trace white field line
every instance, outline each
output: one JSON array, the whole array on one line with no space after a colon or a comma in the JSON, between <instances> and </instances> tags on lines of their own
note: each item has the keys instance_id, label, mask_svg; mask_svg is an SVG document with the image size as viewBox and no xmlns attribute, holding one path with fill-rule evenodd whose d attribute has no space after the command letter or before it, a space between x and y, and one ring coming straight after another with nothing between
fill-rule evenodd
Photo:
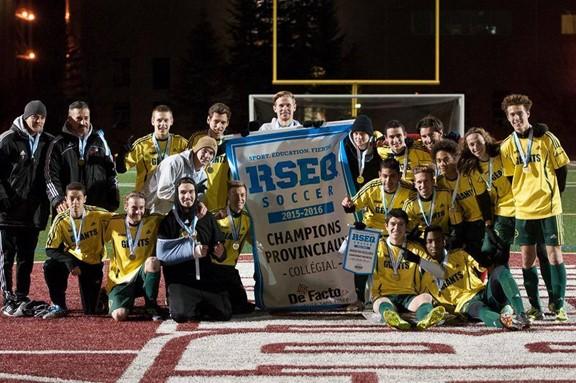
<instances>
[{"instance_id":1,"label":"white field line","mask_svg":"<svg viewBox=\"0 0 576 383\"><path fill-rule=\"evenodd\" d=\"M139 350L0 350L0 355L47 355L64 354L66 355L73 354L79 355L88 354L137 354Z\"/></svg>"},{"instance_id":2,"label":"white field line","mask_svg":"<svg viewBox=\"0 0 576 383\"><path fill-rule=\"evenodd\" d=\"M91 383L90 381L72 380L59 378L49 377L34 376L30 375L18 374L0 373L0 379L3 381L15 380L19 381L34 382L62 383Z\"/></svg>"}]
</instances>

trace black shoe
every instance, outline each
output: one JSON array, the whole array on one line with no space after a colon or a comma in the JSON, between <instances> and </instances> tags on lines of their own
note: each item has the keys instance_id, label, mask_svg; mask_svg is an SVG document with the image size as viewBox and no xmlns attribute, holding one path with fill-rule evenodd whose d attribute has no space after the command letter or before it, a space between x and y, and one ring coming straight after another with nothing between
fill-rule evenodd
<instances>
[{"instance_id":1,"label":"black shoe","mask_svg":"<svg viewBox=\"0 0 576 383\"><path fill-rule=\"evenodd\" d=\"M5 300L5 304L2 308L2 314L6 316L13 317L14 317L17 311L19 306L17 301L11 299L6 301Z\"/></svg>"},{"instance_id":2,"label":"black shoe","mask_svg":"<svg viewBox=\"0 0 576 383\"><path fill-rule=\"evenodd\" d=\"M169 315L166 309L164 309L157 305L153 306L150 306L145 309L146 313L150 318L153 321L162 321L168 318L170 316Z\"/></svg>"}]
</instances>

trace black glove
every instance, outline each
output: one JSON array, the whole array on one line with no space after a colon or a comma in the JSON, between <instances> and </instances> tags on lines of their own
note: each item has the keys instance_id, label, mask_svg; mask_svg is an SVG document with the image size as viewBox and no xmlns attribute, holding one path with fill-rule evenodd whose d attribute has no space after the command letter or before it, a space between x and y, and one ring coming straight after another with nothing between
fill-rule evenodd
<instances>
[{"instance_id":1,"label":"black glove","mask_svg":"<svg viewBox=\"0 0 576 383\"><path fill-rule=\"evenodd\" d=\"M355 229L359 230L363 230L367 227L366 226L363 222L357 221L358 222L354 222L354 225Z\"/></svg>"},{"instance_id":2,"label":"black glove","mask_svg":"<svg viewBox=\"0 0 576 383\"><path fill-rule=\"evenodd\" d=\"M343 208L346 214L347 213L354 213L356 209L355 210L355 206L348 207L344 207L343 205Z\"/></svg>"},{"instance_id":3,"label":"black glove","mask_svg":"<svg viewBox=\"0 0 576 383\"><path fill-rule=\"evenodd\" d=\"M422 257L420 257L409 250L405 248L401 248L403 249L403 258L410 262L417 264L420 264L421 258Z\"/></svg>"},{"instance_id":4,"label":"black glove","mask_svg":"<svg viewBox=\"0 0 576 383\"><path fill-rule=\"evenodd\" d=\"M2 211L6 211L10 209L12 205L11 204L9 198L3 198L1 199L0 200L0 208Z\"/></svg>"},{"instance_id":5,"label":"black glove","mask_svg":"<svg viewBox=\"0 0 576 383\"><path fill-rule=\"evenodd\" d=\"M497 234L492 226L487 226L486 229L486 233L490 241L498 250L502 250L506 248L507 246Z\"/></svg>"},{"instance_id":6,"label":"black glove","mask_svg":"<svg viewBox=\"0 0 576 383\"><path fill-rule=\"evenodd\" d=\"M258 131L260 127L262 124L257 120L252 120L254 121L250 121L240 132L241 136L244 137L248 136L252 131Z\"/></svg>"},{"instance_id":7,"label":"black glove","mask_svg":"<svg viewBox=\"0 0 576 383\"><path fill-rule=\"evenodd\" d=\"M131 151L134 139L134 135L131 135L128 139L123 145L121 149L121 152L127 153Z\"/></svg>"},{"instance_id":8,"label":"black glove","mask_svg":"<svg viewBox=\"0 0 576 383\"><path fill-rule=\"evenodd\" d=\"M302 122L302 126L306 128L318 128L322 126L325 122L326 121L321 120L313 121L311 120L307 120Z\"/></svg>"}]
</instances>

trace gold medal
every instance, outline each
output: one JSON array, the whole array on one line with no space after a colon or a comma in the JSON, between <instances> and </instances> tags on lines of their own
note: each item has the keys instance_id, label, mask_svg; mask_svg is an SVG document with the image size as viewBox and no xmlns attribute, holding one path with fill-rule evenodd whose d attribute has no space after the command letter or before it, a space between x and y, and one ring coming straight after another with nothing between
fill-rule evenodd
<instances>
[{"instance_id":1,"label":"gold medal","mask_svg":"<svg viewBox=\"0 0 576 383\"><path fill-rule=\"evenodd\" d=\"M78 160L78 165L80 166L84 166L85 162L85 160L81 158L81 159Z\"/></svg>"},{"instance_id":2,"label":"gold medal","mask_svg":"<svg viewBox=\"0 0 576 383\"><path fill-rule=\"evenodd\" d=\"M364 182L364 177L360 175L361 176L356 177L358 178L356 179L359 184L365 183Z\"/></svg>"},{"instance_id":3,"label":"gold medal","mask_svg":"<svg viewBox=\"0 0 576 383\"><path fill-rule=\"evenodd\" d=\"M214 169L210 166L209 165L206 169L207 173L211 173L209 174L213 173Z\"/></svg>"},{"instance_id":4,"label":"gold medal","mask_svg":"<svg viewBox=\"0 0 576 383\"><path fill-rule=\"evenodd\" d=\"M400 280L400 276L398 272L394 272L392 276L392 279L396 281L399 281Z\"/></svg>"},{"instance_id":5,"label":"gold medal","mask_svg":"<svg viewBox=\"0 0 576 383\"><path fill-rule=\"evenodd\" d=\"M523 168L523 172L526 174L530 173L530 168L528 166L524 166Z\"/></svg>"},{"instance_id":6,"label":"gold medal","mask_svg":"<svg viewBox=\"0 0 576 383\"><path fill-rule=\"evenodd\" d=\"M239 242L235 241L232 246L234 250L238 250L240 249L240 245Z\"/></svg>"},{"instance_id":7,"label":"gold medal","mask_svg":"<svg viewBox=\"0 0 576 383\"><path fill-rule=\"evenodd\" d=\"M130 252L129 257L130 260L134 260L136 257L134 253L132 252Z\"/></svg>"},{"instance_id":8,"label":"gold medal","mask_svg":"<svg viewBox=\"0 0 576 383\"><path fill-rule=\"evenodd\" d=\"M197 238L197 231L195 230L193 231L191 236L193 240L196 240Z\"/></svg>"}]
</instances>

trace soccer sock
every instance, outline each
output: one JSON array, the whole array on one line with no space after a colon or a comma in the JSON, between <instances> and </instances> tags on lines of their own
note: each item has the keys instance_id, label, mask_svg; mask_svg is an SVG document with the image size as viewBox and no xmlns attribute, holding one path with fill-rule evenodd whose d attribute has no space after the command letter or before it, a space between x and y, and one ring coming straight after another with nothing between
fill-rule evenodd
<instances>
[{"instance_id":1,"label":"soccer sock","mask_svg":"<svg viewBox=\"0 0 576 383\"><path fill-rule=\"evenodd\" d=\"M416 311L416 320L419 321L426 317L427 314L431 311L433 307L431 303L424 303L420 305Z\"/></svg>"},{"instance_id":2,"label":"soccer sock","mask_svg":"<svg viewBox=\"0 0 576 383\"><path fill-rule=\"evenodd\" d=\"M500 314L492 310L485 304L479 301L471 303L466 313L471 317L475 319L479 319L488 327L493 327L502 328L503 326L500 320Z\"/></svg>"},{"instance_id":3,"label":"soccer sock","mask_svg":"<svg viewBox=\"0 0 576 383\"><path fill-rule=\"evenodd\" d=\"M552 276L551 265L549 261L547 252L545 244L536 244L536 250L540 268L541 275L546 287L549 297L549 302L554 302L554 288L552 282Z\"/></svg>"},{"instance_id":4,"label":"soccer sock","mask_svg":"<svg viewBox=\"0 0 576 383\"><path fill-rule=\"evenodd\" d=\"M156 272L146 272L144 278L144 283L145 303L147 307L151 305L157 305L157 300L160 278L160 271Z\"/></svg>"},{"instance_id":5,"label":"soccer sock","mask_svg":"<svg viewBox=\"0 0 576 383\"><path fill-rule=\"evenodd\" d=\"M385 311L390 310L395 311L394 308L394 307L391 303L387 302L382 302L379 307L379 312L383 320L383 315Z\"/></svg>"},{"instance_id":6,"label":"soccer sock","mask_svg":"<svg viewBox=\"0 0 576 383\"><path fill-rule=\"evenodd\" d=\"M525 311L520 293L517 285L509 269L505 268L499 268L499 272L497 276L500 285L508 301L514 310L515 314L519 314Z\"/></svg>"},{"instance_id":7,"label":"soccer sock","mask_svg":"<svg viewBox=\"0 0 576 383\"><path fill-rule=\"evenodd\" d=\"M554 300L553 301L556 311L560 308L564 307L564 301L566 286L566 269L564 263L554 265L550 265L552 288Z\"/></svg>"},{"instance_id":8,"label":"soccer sock","mask_svg":"<svg viewBox=\"0 0 576 383\"><path fill-rule=\"evenodd\" d=\"M539 297L538 286L538 272L536 267L532 267L529 269L522 269L523 274L524 284L528 297L530 304L536 309L540 311L542 310Z\"/></svg>"}]
</instances>

